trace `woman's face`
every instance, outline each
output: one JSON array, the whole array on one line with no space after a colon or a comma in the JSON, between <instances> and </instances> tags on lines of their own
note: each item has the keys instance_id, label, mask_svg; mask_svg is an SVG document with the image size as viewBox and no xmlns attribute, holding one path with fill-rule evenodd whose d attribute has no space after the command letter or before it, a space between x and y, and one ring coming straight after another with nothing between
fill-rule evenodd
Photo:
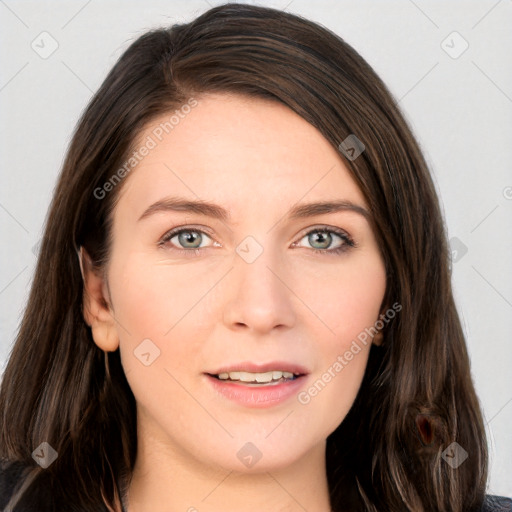
<instances>
[{"instance_id":1,"label":"woman's face","mask_svg":"<svg viewBox=\"0 0 512 512\"><path fill-rule=\"evenodd\" d=\"M137 402L139 434L171 454L180 454L201 463L239 471L255 471L283 467L324 446L327 436L340 424L353 404L365 371L371 340L362 343L360 334L378 321L386 285L384 264L369 222L360 210L368 207L339 155L313 126L280 103L234 95L217 94L198 97L198 104L179 117L179 122L161 129L171 113L154 122L140 137L138 147L145 145L150 149L126 178L113 214L113 239L111 257L107 268L108 294L113 320L108 328L115 331L125 372ZM263 384L240 383L237 378L248 380L282 379L281 371L302 374L297 379ZM305 205L342 202L352 207L333 208ZM96 330L95 341L101 346L102 335Z\"/></svg>"}]
</instances>

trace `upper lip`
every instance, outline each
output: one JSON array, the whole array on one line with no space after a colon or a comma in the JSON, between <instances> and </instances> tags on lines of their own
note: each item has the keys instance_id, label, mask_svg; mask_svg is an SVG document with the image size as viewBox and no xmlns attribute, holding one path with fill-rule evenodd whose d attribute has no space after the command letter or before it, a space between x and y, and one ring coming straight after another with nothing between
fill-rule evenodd
<instances>
[{"instance_id":1,"label":"upper lip","mask_svg":"<svg viewBox=\"0 0 512 512\"><path fill-rule=\"evenodd\" d=\"M244 371L254 373L264 373L270 371L283 371L302 375L310 373L306 368L298 364L282 361L274 361L272 362L264 363L260 364L252 362L242 362L223 366L211 372L205 372L211 375L217 375L221 373L227 373L239 371Z\"/></svg>"}]
</instances>

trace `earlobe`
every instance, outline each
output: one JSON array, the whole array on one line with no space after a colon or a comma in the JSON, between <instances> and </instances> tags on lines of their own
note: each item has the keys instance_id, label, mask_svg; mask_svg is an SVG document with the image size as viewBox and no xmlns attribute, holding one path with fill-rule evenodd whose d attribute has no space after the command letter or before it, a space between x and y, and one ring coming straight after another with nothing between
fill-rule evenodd
<instances>
[{"instance_id":1,"label":"earlobe","mask_svg":"<svg viewBox=\"0 0 512 512\"><path fill-rule=\"evenodd\" d=\"M381 346L383 341L384 336L382 331L378 331L373 338L372 343L377 346Z\"/></svg>"},{"instance_id":2,"label":"earlobe","mask_svg":"<svg viewBox=\"0 0 512 512\"><path fill-rule=\"evenodd\" d=\"M93 266L90 257L84 248L80 247L78 256L84 284L83 303L83 314L85 322L91 327L93 339L97 346L105 351L115 351L119 345L119 340L115 321L110 303L104 278Z\"/></svg>"},{"instance_id":3,"label":"earlobe","mask_svg":"<svg viewBox=\"0 0 512 512\"><path fill-rule=\"evenodd\" d=\"M372 343L377 346L381 346L383 342L384 338L384 334L380 328L376 334L375 334L373 338ZM385 311L389 309L387 305L381 309L381 312L379 316L379 320L375 323L377 324L378 321L380 321L381 317L385 315Z\"/></svg>"}]
</instances>

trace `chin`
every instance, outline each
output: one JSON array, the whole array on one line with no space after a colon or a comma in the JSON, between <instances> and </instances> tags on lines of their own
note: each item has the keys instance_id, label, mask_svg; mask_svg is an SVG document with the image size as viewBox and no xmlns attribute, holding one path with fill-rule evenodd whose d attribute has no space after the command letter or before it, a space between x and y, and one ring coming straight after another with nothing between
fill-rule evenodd
<instances>
[{"instance_id":1,"label":"chin","mask_svg":"<svg viewBox=\"0 0 512 512\"><path fill-rule=\"evenodd\" d=\"M249 434L247 436L239 435L225 443L218 443L204 454L195 454L204 462L209 459L212 465L220 467L224 470L247 474L256 474L281 470L298 463L319 445L298 444L296 440L277 435L272 439ZM304 432L301 432L302 440L304 443Z\"/></svg>"}]
</instances>

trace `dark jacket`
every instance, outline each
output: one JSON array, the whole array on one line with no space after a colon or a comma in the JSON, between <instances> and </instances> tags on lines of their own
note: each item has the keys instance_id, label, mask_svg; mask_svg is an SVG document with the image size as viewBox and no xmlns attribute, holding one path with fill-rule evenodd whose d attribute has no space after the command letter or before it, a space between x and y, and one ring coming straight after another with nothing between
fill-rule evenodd
<instances>
[{"instance_id":1,"label":"dark jacket","mask_svg":"<svg viewBox=\"0 0 512 512\"><path fill-rule=\"evenodd\" d=\"M13 464L7 467L3 467L0 463L0 511L4 512L5 508L12 496L24 468L18 464ZM13 508L13 512L41 512L63 510L55 504L49 486L42 485L40 493L38 492L37 500L24 499L19 501ZM512 499L504 497L490 495L486 495L483 507L477 512L512 512ZM103 507L93 512L107 512L106 506ZM72 507L73 511L81 510L76 507ZM71 507L66 507L66 511L71 509Z\"/></svg>"}]
</instances>

